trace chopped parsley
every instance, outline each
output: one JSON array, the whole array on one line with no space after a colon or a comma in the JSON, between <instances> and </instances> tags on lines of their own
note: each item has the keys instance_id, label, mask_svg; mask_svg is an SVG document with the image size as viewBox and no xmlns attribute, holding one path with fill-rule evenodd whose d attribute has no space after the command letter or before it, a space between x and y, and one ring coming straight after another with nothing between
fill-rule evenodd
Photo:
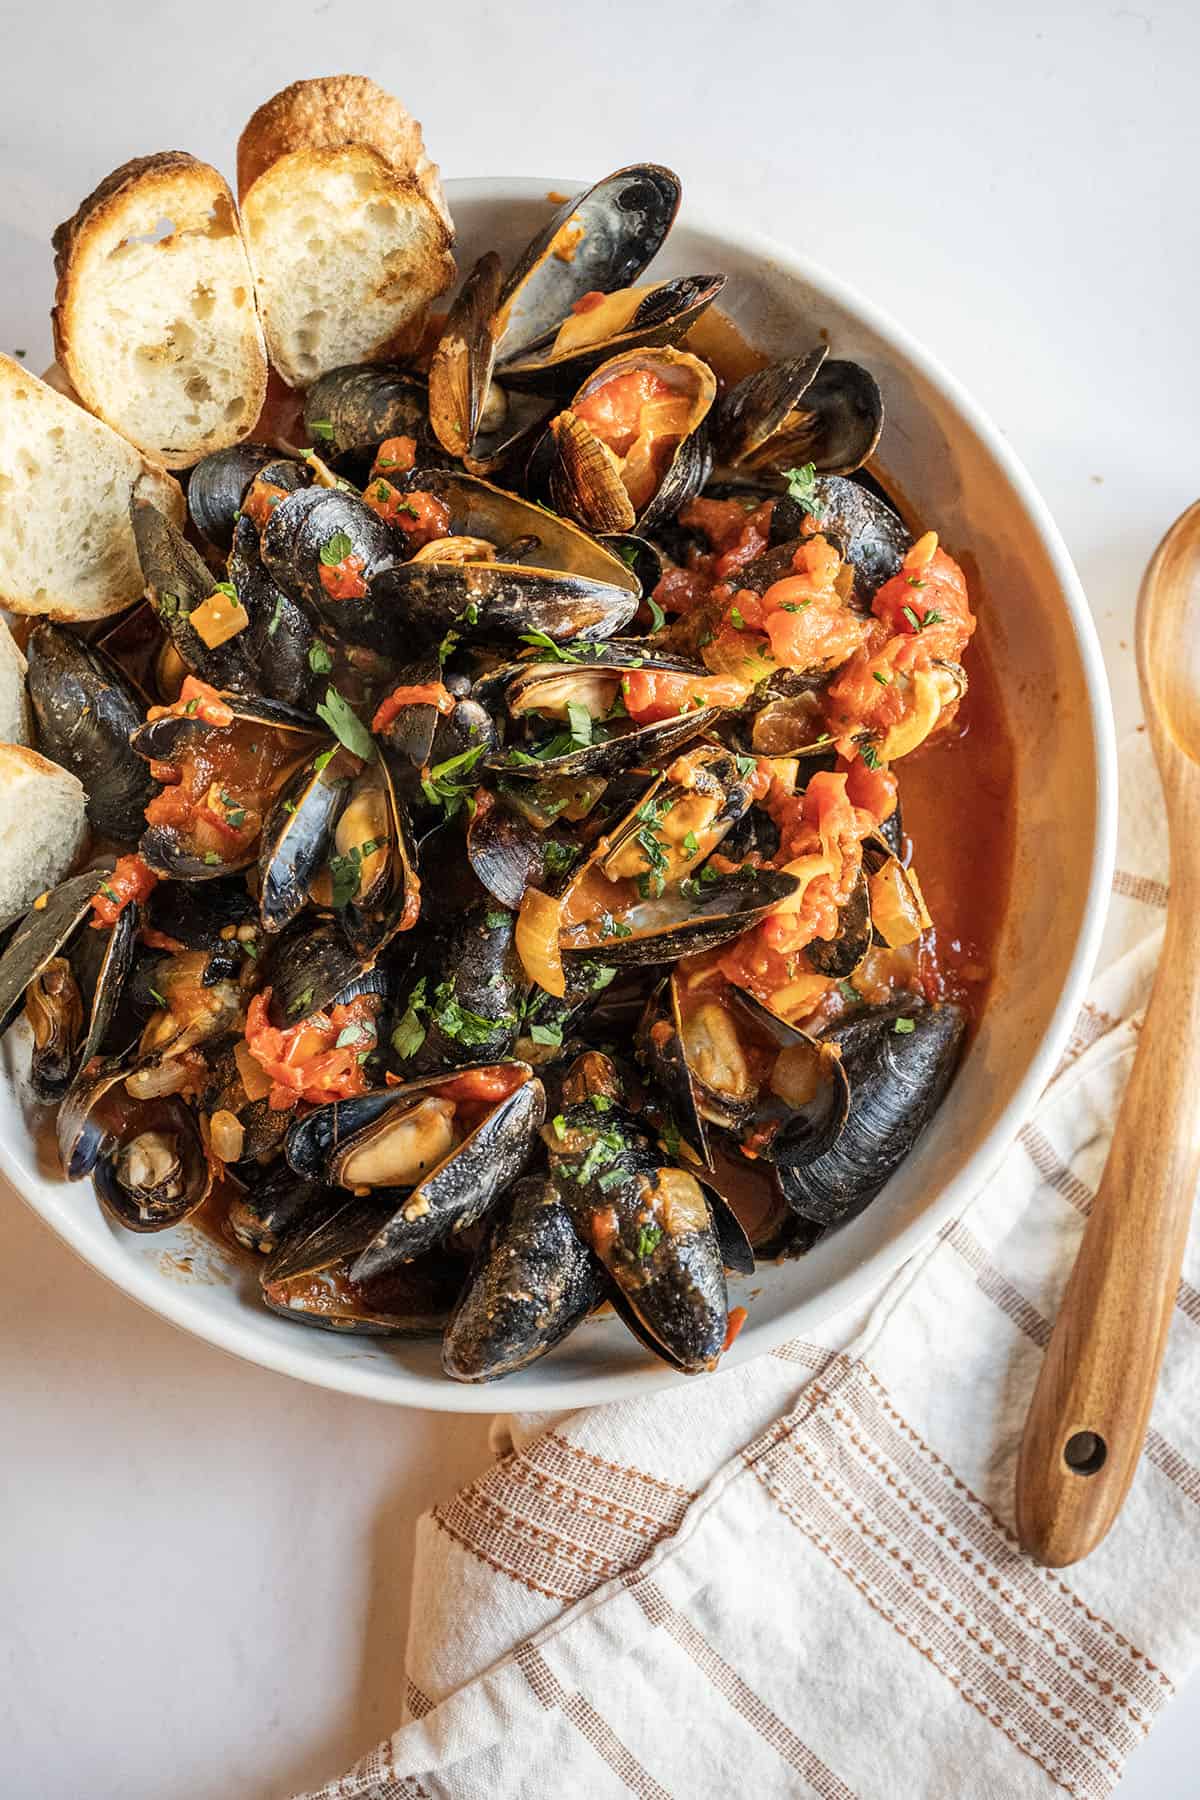
<instances>
[{"instance_id":1,"label":"chopped parsley","mask_svg":"<svg viewBox=\"0 0 1200 1800\"><path fill-rule=\"evenodd\" d=\"M816 472L814 463L810 462L800 467L782 471L788 483L789 496L804 506L809 514L819 522L822 516L823 510L816 488Z\"/></svg>"},{"instance_id":2,"label":"chopped parsley","mask_svg":"<svg viewBox=\"0 0 1200 1800\"><path fill-rule=\"evenodd\" d=\"M838 984L840 994L848 1002L852 1003L857 1002L860 997L852 982L848 978L841 980Z\"/></svg>"},{"instance_id":3,"label":"chopped parsley","mask_svg":"<svg viewBox=\"0 0 1200 1800\"><path fill-rule=\"evenodd\" d=\"M800 602L792 602L782 603L779 609L792 614L799 613L808 608L812 603L811 598Z\"/></svg>"},{"instance_id":4,"label":"chopped parsley","mask_svg":"<svg viewBox=\"0 0 1200 1800\"><path fill-rule=\"evenodd\" d=\"M352 552L352 540L345 531L336 531L322 545L320 551L320 561L322 565L333 568L339 567Z\"/></svg>"},{"instance_id":5,"label":"chopped parsley","mask_svg":"<svg viewBox=\"0 0 1200 1800\"><path fill-rule=\"evenodd\" d=\"M535 1024L531 1026L529 1034L531 1041L537 1044L552 1046L561 1046L563 1039L563 1029L561 1023L551 1025Z\"/></svg>"},{"instance_id":6,"label":"chopped parsley","mask_svg":"<svg viewBox=\"0 0 1200 1800\"><path fill-rule=\"evenodd\" d=\"M492 929L502 928L508 924L512 916L510 912L504 909L497 909L487 911L485 922L487 928Z\"/></svg>"},{"instance_id":7,"label":"chopped parsley","mask_svg":"<svg viewBox=\"0 0 1200 1800\"><path fill-rule=\"evenodd\" d=\"M663 1236L663 1229L657 1225L643 1226L639 1233L636 1252L639 1260L646 1260L657 1247Z\"/></svg>"},{"instance_id":8,"label":"chopped parsley","mask_svg":"<svg viewBox=\"0 0 1200 1800\"><path fill-rule=\"evenodd\" d=\"M298 995L288 1008L288 1016L294 1016L304 1013L311 1005L313 998L313 989L310 985Z\"/></svg>"},{"instance_id":9,"label":"chopped parsley","mask_svg":"<svg viewBox=\"0 0 1200 1800\"><path fill-rule=\"evenodd\" d=\"M218 593L240 605L240 601L235 586L230 581L216 581L214 585L214 592Z\"/></svg>"},{"instance_id":10,"label":"chopped parsley","mask_svg":"<svg viewBox=\"0 0 1200 1800\"><path fill-rule=\"evenodd\" d=\"M665 611L655 600L652 596L648 595L644 597L651 614L651 632L657 632L663 629L666 619Z\"/></svg>"},{"instance_id":11,"label":"chopped parsley","mask_svg":"<svg viewBox=\"0 0 1200 1800\"><path fill-rule=\"evenodd\" d=\"M314 770L318 772L324 769L332 759L336 752L332 749L319 753L313 763Z\"/></svg>"},{"instance_id":12,"label":"chopped parsley","mask_svg":"<svg viewBox=\"0 0 1200 1800\"><path fill-rule=\"evenodd\" d=\"M694 831L688 831L682 841L682 849L687 856L696 856L699 852L699 843Z\"/></svg>"},{"instance_id":13,"label":"chopped parsley","mask_svg":"<svg viewBox=\"0 0 1200 1800\"><path fill-rule=\"evenodd\" d=\"M868 769L873 771L878 769L881 765L881 760L874 744L868 741L863 743L860 747L860 755L863 762Z\"/></svg>"},{"instance_id":14,"label":"chopped parsley","mask_svg":"<svg viewBox=\"0 0 1200 1800\"><path fill-rule=\"evenodd\" d=\"M367 762L373 761L376 756L376 748L370 734L342 694L331 685L326 691L325 701L316 707L316 713L346 748Z\"/></svg>"},{"instance_id":15,"label":"chopped parsley","mask_svg":"<svg viewBox=\"0 0 1200 1800\"><path fill-rule=\"evenodd\" d=\"M372 838L359 845L352 846L346 854L332 856L328 864L332 883L332 905L335 910L343 910L359 892L363 866L368 856L387 845L389 838Z\"/></svg>"},{"instance_id":16,"label":"chopped parsley","mask_svg":"<svg viewBox=\"0 0 1200 1800\"><path fill-rule=\"evenodd\" d=\"M602 1114L611 1110L613 1103L609 1097L600 1093L596 1093L589 1096L590 1103L595 1111Z\"/></svg>"},{"instance_id":17,"label":"chopped parsley","mask_svg":"<svg viewBox=\"0 0 1200 1800\"><path fill-rule=\"evenodd\" d=\"M915 1019L902 1016L895 1020L893 1028L895 1034L902 1035L908 1035L915 1031Z\"/></svg>"},{"instance_id":18,"label":"chopped parsley","mask_svg":"<svg viewBox=\"0 0 1200 1800\"><path fill-rule=\"evenodd\" d=\"M471 797L473 784L455 778L469 774L487 748L486 743L481 743L432 767L421 781L422 792L430 805L442 807L447 820L453 818L462 808L464 803L473 808Z\"/></svg>"},{"instance_id":19,"label":"chopped parsley","mask_svg":"<svg viewBox=\"0 0 1200 1800\"><path fill-rule=\"evenodd\" d=\"M729 614L730 620L736 630L743 631L747 629L743 615L738 607L735 605L730 608Z\"/></svg>"},{"instance_id":20,"label":"chopped parsley","mask_svg":"<svg viewBox=\"0 0 1200 1800\"><path fill-rule=\"evenodd\" d=\"M545 870L548 875L555 876L563 874L568 871L581 853L577 846L562 843L552 839L545 842L543 849L543 861Z\"/></svg>"},{"instance_id":21,"label":"chopped parsley","mask_svg":"<svg viewBox=\"0 0 1200 1800\"><path fill-rule=\"evenodd\" d=\"M477 1047L487 1043L497 1035L516 1023L515 1016L507 1011L496 1018L490 1018L463 1007L454 995L452 981L441 983L435 993L431 1017L444 1034L467 1047Z\"/></svg>"},{"instance_id":22,"label":"chopped parsley","mask_svg":"<svg viewBox=\"0 0 1200 1800\"><path fill-rule=\"evenodd\" d=\"M333 666L331 657L324 645L318 642L312 645L308 653L308 661L310 669L317 674L329 673Z\"/></svg>"},{"instance_id":23,"label":"chopped parsley","mask_svg":"<svg viewBox=\"0 0 1200 1800\"><path fill-rule=\"evenodd\" d=\"M614 919L612 913L606 912L601 915L599 923L602 935L607 938L627 939L633 935L632 928L622 921Z\"/></svg>"},{"instance_id":24,"label":"chopped parsley","mask_svg":"<svg viewBox=\"0 0 1200 1800\"><path fill-rule=\"evenodd\" d=\"M426 1030L421 1021L421 1014L427 1011L426 992L426 978L422 977L414 987L410 995L407 1009L394 1030L391 1041L393 1049L402 1060L406 1060L416 1054L425 1040Z\"/></svg>"},{"instance_id":25,"label":"chopped parsley","mask_svg":"<svg viewBox=\"0 0 1200 1800\"><path fill-rule=\"evenodd\" d=\"M572 742L579 747L585 747L591 744L593 736L593 720L588 708L581 702L568 701L567 712Z\"/></svg>"},{"instance_id":26,"label":"chopped parsley","mask_svg":"<svg viewBox=\"0 0 1200 1800\"><path fill-rule=\"evenodd\" d=\"M743 778L747 778L754 773L757 767L757 758L753 756L737 754L735 760L739 775Z\"/></svg>"},{"instance_id":27,"label":"chopped parsley","mask_svg":"<svg viewBox=\"0 0 1200 1800\"><path fill-rule=\"evenodd\" d=\"M560 644L543 631L533 631L522 634L519 641L546 652L552 659L565 662L576 662L596 657L602 653L594 642L582 640L569 644Z\"/></svg>"},{"instance_id":28,"label":"chopped parsley","mask_svg":"<svg viewBox=\"0 0 1200 1800\"><path fill-rule=\"evenodd\" d=\"M151 985L148 989L150 996L157 1002L160 1007L167 1007L167 1002L164 996Z\"/></svg>"},{"instance_id":29,"label":"chopped parsley","mask_svg":"<svg viewBox=\"0 0 1200 1800\"><path fill-rule=\"evenodd\" d=\"M918 589L922 589L927 585L924 579L911 575L906 578L909 586Z\"/></svg>"},{"instance_id":30,"label":"chopped parsley","mask_svg":"<svg viewBox=\"0 0 1200 1800\"><path fill-rule=\"evenodd\" d=\"M373 1045L376 1040L374 1031L362 1022L352 1022L343 1028L335 1041L334 1048L343 1048L353 1044Z\"/></svg>"},{"instance_id":31,"label":"chopped parsley","mask_svg":"<svg viewBox=\"0 0 1200 1800\"><path fill-rule=\"evenodd\" d=\"M873 671L873 679L879 684L886 687L890 684L892 678L880 671Z\"/></svg>"},{"instance_id":32,"label":"chopped parsley","mask_svg":"<svg viewBox=\"0 0 1200 1800\"><path fill-rule=\"evenodd\" d=\"M334 438L334 430L332 422L328 419L312 420L309 427L312 437L328 442L332 442Z\"/></svg>"},{"instance_id":33,"label":"chopped parsley","mask_svg":"<svg viewBox=\"0 0 1200 1800\"><path fill-rule=\"evenodd\" d=\"M216 866L221 864L222 858L217 852L211 850L204 853L204 861L207 866Z\"/></svg>"},{"instance_id":34,"label":"chopped parsley","mask_svg":"<svg viewBox=\"0 0 1200 1800\"><path fill-rule=\"evenodd\" d=\"M271 618L267 628L267 637L274 637L278 630L281 622L284 602L283 595L278 595L275 601Z\"/></svg>"}]
</instances>

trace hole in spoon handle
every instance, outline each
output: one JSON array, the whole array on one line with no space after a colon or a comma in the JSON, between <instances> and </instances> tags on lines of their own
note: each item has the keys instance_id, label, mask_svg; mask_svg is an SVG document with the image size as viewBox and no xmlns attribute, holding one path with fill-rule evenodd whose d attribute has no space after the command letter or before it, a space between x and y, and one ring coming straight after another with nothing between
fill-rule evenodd
<instances>
[{"instance_id":1,"label":"hole in spoon handle","mask_svg":"<svg viewBox=\"0 0 1200 1800\"><path fill-rule=\"evenodd\" d=\"M1063 1462L1072 1473L1085 1477L1094 1475L1103 1467L1107 1456L1107 1443L1099 1434L1086 1430L1074 1432L1063 1447Z\"/></svg>"}]
</instances>

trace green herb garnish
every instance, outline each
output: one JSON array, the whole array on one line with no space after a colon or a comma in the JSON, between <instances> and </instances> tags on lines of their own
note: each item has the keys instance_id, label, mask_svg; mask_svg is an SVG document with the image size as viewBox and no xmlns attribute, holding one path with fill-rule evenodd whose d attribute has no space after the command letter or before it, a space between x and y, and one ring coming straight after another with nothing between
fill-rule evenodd
<instances>
[{"instance_id":1,"label":"green herb garnish","mask_svg":"<svg viewBox=\"0 0 1200 1800\"><path fill-rule=\"evenodd\" d=\"M640 1260L644 1260L651 1255L663 1237L663 1229L656 1225L641 1227L637 1244L637 1255Z\"/></svg>"},{"instance_id":2,"label":"green herb garnish","mask_svg":"<svg viewBox=\"0 0 1200 1800\"><path fill-rule=\"evenodd\" d=\"M315 643L310 649L308 655L309 668L316 674L326 674L332 669L332 660L325 646L320 643Z\"/></svg>"},{"instance_id":3,"label":"green herb garnish","mask_svg":"<svg viewBox=\"0 0 1200 1800\"><path fill-rule=\"evenodd\" d=\"M425 1040L426 1030L419 1016L427 1009L426 996L426 978L422 977L415 985L410 995L408 1006L392 1034L391 1043L398 1057L405 1061L415 1055Z\"/></svg>"},{"instance_id":4,"label":"green herb garnish","mask_svg":"<svg viewBox=\"0 0 1200 1800\"><path fill-rule=\"evenodd\" d=\"M347 701L335 687L331 686L326 689L325 702L316 706L316 713L346 748L367 762L376 760L376 747L370 734Z\"/></svg>"},{"instance_id":5,"label":"green herb garnish","mask_svg":"<svg viewBox=\"0 0 1200 1800\"><path fill-rule=\"evenodd\" d=\"M333 568L339 567L352 552L352 540L345 531L336 531L322 545L320 551L320 561L322 565Z\"/></svg>"},{"instance_id":6,"label":"green herb garnish","mask_svg":"<svg viewBox=\"0 0 1200 1800\"><path fill-rule=\"evenodd\" d=\"M479 760L487 746L481 743L434 766L421 781L422 792L429 804L442 807L446 819L453 818L465 804L472 806L471 796L473 784L454 779L469 773Z\"/></svg>"},{"instance_id":7,"label":"green herb garnish","mask_svg":"<svg viewBox=\"0 0 1200 1800\"><path fill-rule=\"evenodd\" d=\"M915 1029L915 1020L910 1017L898 1017L894 1023L893 1029L895 1034L902 1035L911 1034Z\"/></svg>"},{"instance_id":8,"label":"green herb garnish","mask_svg":"<svg viewBox=\"0 0 1200 1800\"><path fill-rule=\"evenodd\" d=\"M800 467L782 471L788 483L789 496L804 506L809 514L819 522L822 516L823 509L816 488L816 472L814 463L810 462Z\"/></svg>"},{"instance_id":9,"label":"green herb garnish","mask_svg":"<svg viewBox=\"0 0 1200 1800\"><path fill-rule=\"evenodd\" d=\"M562 1024L546 1025L536 1023L531 1026L529 1034L531 1041L538 1044L552 1046L559 1046L563 1042Z\"/></svg>"},{"instance_id":10,"label":"green herb garnish","mask_svg":"<svg viewBox=\"0 0 1200 1800\"><path fill-rule=\"evenodd\" d=\"M326 441L332 441L334 437L334 429L331 421L326 419L312 421L310 425L310 432L313 437Z\"/></svg>"}]
</instances>

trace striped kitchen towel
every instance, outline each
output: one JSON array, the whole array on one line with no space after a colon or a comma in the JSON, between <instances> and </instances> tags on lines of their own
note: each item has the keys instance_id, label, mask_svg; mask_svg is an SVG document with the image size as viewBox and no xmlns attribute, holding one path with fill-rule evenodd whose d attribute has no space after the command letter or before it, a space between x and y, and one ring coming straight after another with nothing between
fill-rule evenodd
<instances>
[{"instance_id":1,"label":"striped kitchen towel","mask_svg":"<svg viewBox=\"0 0 1200 1800\"><path fill-rule=\"evenodd\" d=\"M1019 1552L1012 1527L1014 1466L1024 1416L1057 1305L1101 1171L1159 946L1167 873L1157 783L1143 736L1125 750L1120 864L1101 964L1058 1074L996 1177L968 1210L892 1279L866 1314L737 1369L650 1397L564 1416L498 1418L495 1466L421 1522L406 1678L407 1723L354 1770L306 1800L526 1800L819 1795L823 1800L1104 1795L1193 1664L1200 1620L1200 1235L1190 1248L1146 1451L1119 1525L1093 1557L1063 1573L1043 1570Z\"/></svg>"}]
</instances>

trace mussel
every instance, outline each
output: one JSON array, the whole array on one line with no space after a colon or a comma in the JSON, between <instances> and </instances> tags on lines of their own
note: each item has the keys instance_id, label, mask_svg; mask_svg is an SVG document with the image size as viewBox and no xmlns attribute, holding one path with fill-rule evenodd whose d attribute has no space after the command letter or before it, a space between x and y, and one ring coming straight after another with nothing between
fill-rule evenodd
<instances>
[{"instance_id":1,"label":"mussel","mask_svg":"<svg viewBox=\"0 0 1200 1800\"><path fill-rule=\"evenodd\" d=\"M223 556L230 550L243 501L248 490L264 469L278 460L278 451L268 444L247 441L210 453L195 465L188 477L187 488L188 515L203 539Z\"/></svg>"},{"instance_id":2,"label":"mussel","mask_svg":"<svg viewBox=\"0 0 1200 1800\"><path fill-rule=\"evenodd\" d=\"M713 446L721 464L750 476L765 471L781 474L811 464L818 473L846 476L860 468L874 452L883 427L883 403L876 380L857 363L829 358L828 346L820 345L810 352L749 374L726 392L716 415Z\"/></svg>"},{"instance_id":3,"label":"mussel","mask_svg":"<svg viewBox=\"0 0 1200 1800\"><path fill-rule=\"evenodd\" d=\"M831 1147L817 1156L777 1164L780 1189L795 1219L778 1246L785 1254L798 1254L857 1215L871 1203L907 1156L935 1113L957 1068L965 1042L967 1016L961 1007L947 1003L922 1007L906 1002L852 1015L830 1027L821 1040L836 1049L849 1089L849 1107L844 1127Z\"/></svg>"},{"instance_id":4,"label":"mussel","mask_svg":"<svg viewBox=\"0 0 1200 1800\"><path fill-rule=\"evenodd\" d=\"M706 420L716 395L716 380L708 364L693 355L669 348L627 350L601 363L574 394L567 409L556 415L530 461L529 480L546 492L557 511L600 533L624 533L650 527L659 519L674 515L702 487L711 466Z\"/></svg>"},{"instance_id":5,"label":"mussel","mask_svg":"<svg viewBox=\"0 0 1200 1800\"><path fill-rule=\"evenodd\" d=\"M131 504L131 520L146 593L163 630L186 670L220 690L250 695L257 691L258 673L245 629L211 646L190 621L190 615L213 597L216 583L209 569L176 526L152 504L135 497Z\"/></svg>"},{"instance_id":6,"label":"mussel","mask_svg":"<svg viewBox=\"0 0 1200 1800\"><path fill-rule=\"evenodd\" d=\"M605 1286L597 1259L579 1237L553 1181L541 1174L518 1181L500 1204L449 1321L443 1339L442 1366L453 1379L471 1382L492 1380L525 1368L563 1340L600 1301Z\"/></svg>"},{"instance_id":7,"label":"mussel","mask_svg":"<svg viewBox=\"0 0 1200 1800\"><path fill-rule=\"evenodd\" d=\"M67 630L42 619L34 628L27 643L28 691L43 753L79 777L87 794L87 814L94 831L124 846L136 841L142 829L144 808L158 789L144 761L130 748L130 734L144 722L144 701L116 665L103 651L87 644Z\"/></svg>"},{"instance_id":8,"label":"mussel","mask_svg":"<svg viewBox=\"0 0 1200 1800\"><path fill-rule=\"evenodd\" d=\"M571 522L476 477L452 471L424 469L407 476L409 491L433 496L446 510L449 535L429 543L416 557L384 569L371 583L372 604L389 623L391 645L411 651L414 635L432 642L453 631L457 641L513 643L534 632L559 642L581 637L608 638L630 622L636 610L641 586L625 562ZM454 552L457 538L485 547L486 559L463 561Z\"/></svg>"},{"instance_id":9,"label":"mussel","mask_svg":"<svg viewBox=\"0 0 1200 1800\"><path fill-rule=\"evenodd\" d=\"M291 1236L299 1225L346 1203L345 1194L318 1182L311 1182L298 1177L285 1161L280 1160L263 1167L238 1170L243 1184L229 1205L228 1225L237 1241L247 1249L268 1256L285 1236Z\"/></svg>"},{"instance_id":10,"label":"mussel","mask_svg":"<svg viewBox=\"0 0 1200 1800\"><path fill-rule=\"evenodd\" d=\"M550 1156L551 1176L580 1238L590 1247L613 1281L613 1303L622 1318L646 1345L684 1374L713 1369L725 1344L728 1325L728 1302L723 1254L708 1198L697 1177L683 1168L667 1166L631 1117L620 1108L621 1085L608 1058L591 1052L574 1064L566 1080L564 1106L544 1133Z\"/></svg>"},{"instance_id":11,"label":"mussel","mask_svg":"<svg viewBox=\"0 0 1200 1800\"><path fill-rule=\"evenodd\" d=\"M58 1112L58 1141L64 1174L72 1181L90 1173L102 1207L116 1223L136 1232L152 1232L176 1225L202 1204L211 1189L212 1173L195 1113L174 1094L145 1101L133 1099L124 1088L125 1067L109 1065L77 1082Z\"/></svg>"},{"instance_id":12,"label":"mussel","mask_svg":"<svg viewBox=\"0 0 1200 1800\"><path fill-rule=\"evenodd\" d=\"M377 1275L354 1278L352 1267L381 1224L379 1204L340 1196L331 1204L320 1205L314 1218L305 1217L275 1246L262 1270L260 1280L263 1299L272 1311L309 1326L352 1334L408 1336L436 1335L444 1326L464 1273L461 1259L436 1251L410 1263L398 1264Z\"/></svg>"},{"instance_id":13,"label":"mussel","mask_svg":"<svg viewBox=\"0 0 1200 1800\"><path fill-rule=\"evenodd\" d=\"M248 865L255 856L263 820L278 789L321 732L319 721L280 702L203 692L164 708L133 734L131 742L139 757L178 770L178 779L149 805L139 853L153 870L193 881L215 879Z\"/></svg>"},{"instance_id":14,"label":"mussel","mask_svg":"<svg viewBox=\"0 0 1200 1800\"><path fill-rule=\"evenodd\" d=\"M425 384L403 366L383 363L343 365L320 376L306 392L304 415L305 425L319 452L340 468L352 465L357 473L364 473L377 447L389 439L408 437L426 453L431 446L428 413L429 396Z\"/></svg>"},{"instance_id":15,"label":"mussel","mask_svg":"<svg viewBox=\"0 0 1200 1800\"><path fill-rule=\"evenodd\" d=\"M385 652L402 642L404 623L375 597L376 578L404 553L404 546L382 518L357 495L338 488L314 486L291 493L273 509L261 534L261 558L274 583L345 640Z\"/></svg>"},{"instance_id":16,"label":"mussel","mask_svg":"<svg viewBox=\"0 0 1200 1800\"><path fill-rule=\"evenodd\" d=\"M308 902L311 886L326 861L340 815L344 809L359 763L340 745L331 752L323 750L301 765L276 793L261 833L258 856L260 915L265 930L276 932L292 920Z\"/></svg>"},{"instance_id":17,"label":"mussel","mask_svg":"<svg viewBox=\"0 0 1200 1800\"><path fill-rule=\"evenodd\" d=\"M577 300L554 332L501 363L501 378L509 387L553 394L566 392L590 371L628 353L678 345L721 292L726 278L720 274L676 277L645 287L626 287L604 294L593 292Z\"/></svg>"},{"instance_id":18,"label":"mussel","mask_svg":"<svg viewBox=\"0 0 1200 1800\"><path fill-rule=\"evenodd\" d=\"M525 1165L545 1114L545 1093L528 1064L478 1064L318 1108L291 1128L285 1148L289 1163L301 1176L390 1201L384 1218L357 1253L349 1273L354 1280L369 1279L410 1261L476 1222Z\"/></svg>"}]
</instances>

